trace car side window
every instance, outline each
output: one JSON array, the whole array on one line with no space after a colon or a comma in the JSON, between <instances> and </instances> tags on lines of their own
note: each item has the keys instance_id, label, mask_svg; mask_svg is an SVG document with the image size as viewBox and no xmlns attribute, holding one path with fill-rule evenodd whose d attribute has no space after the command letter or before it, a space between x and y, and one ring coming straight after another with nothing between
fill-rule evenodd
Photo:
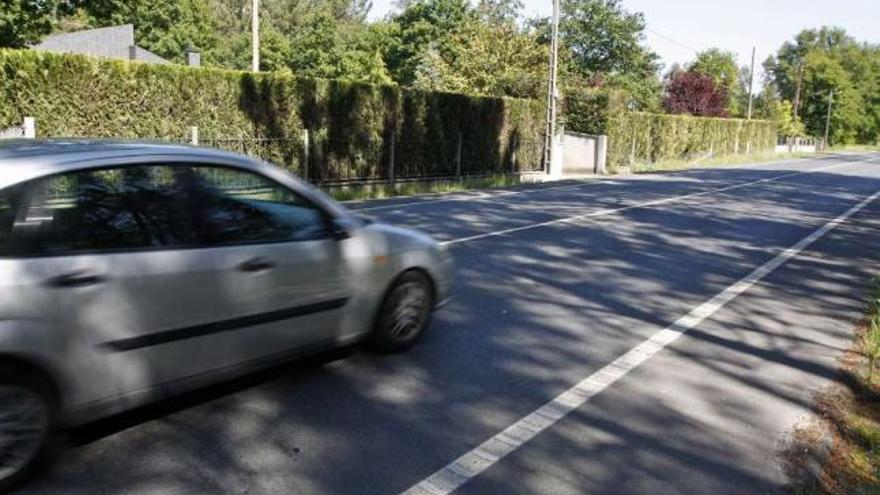
<instances>
[{"instance_id":1,"label":"car side window","mask_svg":"<svg viewBox=\"0 0 880 495\"><path fill-rule=\"evenodd\" d=\"M203 243L210 245L222 245L246 243L284 242L323 239L329 237L325 214L319 207L299 194L256 173L230 168L215 166L198 166L192 168L193 175L189 197L192 203L195 228Z\"/></svg>"},{"instance_id":2,"label":"car side window","mask_svg":"<svg viewBox=\"0 0 880 495\"><path fill-rule=\"evenodd\" d=\"M187 245L193 244L193 234L176 176L181 172L176 167L159 165L140 165L115 168L79 171L50 177L36 182L31 194L32 198L23 225L30 239L26 254L50 255Z\"/></svg>"},{"instance_id":3,"label":"car side window","mask_svg":"<svg viewBox=\"0 0 880 495\"><path fill-rule=\"evenodd\" d=\"M12 251L12 235L16 217L24 197L22 186L14 186L0 191L0 255L7 254Z\"/></svg>"}]
</instances>

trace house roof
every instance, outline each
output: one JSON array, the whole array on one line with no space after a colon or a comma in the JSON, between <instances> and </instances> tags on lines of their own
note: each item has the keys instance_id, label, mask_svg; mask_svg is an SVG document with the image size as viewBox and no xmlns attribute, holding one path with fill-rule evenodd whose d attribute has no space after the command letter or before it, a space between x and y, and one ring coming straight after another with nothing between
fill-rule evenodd
<instances>
[{"instance_id":1,"label":"house roof","mask_svg":"<svg viewBox=\"0 0 880 495\"><path fill-rule=\"evenodd\" d=\"M74 53L102 57L131 60L137 60L154 63L168 63L168 61L146 50L135 45L134 27L131 23L123 25L51 35L45 38L42 42L31 47L36 50L66 53Z\"/></svg>"}]
</instances>

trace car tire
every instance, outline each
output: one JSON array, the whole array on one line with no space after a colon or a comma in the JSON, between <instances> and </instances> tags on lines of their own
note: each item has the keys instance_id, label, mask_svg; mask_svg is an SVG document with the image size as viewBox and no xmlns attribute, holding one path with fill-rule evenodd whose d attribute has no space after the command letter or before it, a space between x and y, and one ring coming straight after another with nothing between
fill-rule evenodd
<instances>
[{"instance_id":1,"label":"car tire","mask_svg":"<svg viewBox=\"0 0 880 495\"><path fill-rule=\"evenodd\" d=\"M0 493L6 493L28 476L45 456L55 421L56 402L50 385L37 376L27 374L15 366L0 364Z\"/></svg>"},{"instance_id":2,"label":"car tire","mask_svg":"<svg viewBox=\"0 0 880 495\"><path fill-rule=\"evenodd\" d=\"M385 296L377 316L371 342L373 348L384 353L392 353L404 351L414 346L421 337L430 322L430 318L433 307L433 286L427 275L420 271L410 270L399 276L391 285Z\"/></svg>"}]
</instances>

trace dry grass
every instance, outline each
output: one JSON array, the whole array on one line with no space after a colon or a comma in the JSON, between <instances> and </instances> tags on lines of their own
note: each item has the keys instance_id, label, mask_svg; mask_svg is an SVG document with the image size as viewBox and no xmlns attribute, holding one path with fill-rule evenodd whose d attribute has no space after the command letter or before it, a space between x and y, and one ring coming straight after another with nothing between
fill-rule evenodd
<instances>
[{"instance_id":1,"label":"dry grass","mask_svg":"<svg viewBox=\"0 0 880 495\"><path fill-rule=\"evenodd\" d=\"M868 307L868 316L858 330L854 346L841 360L841 376L844 382L824 392L817 398L818 420L795 430L792 441L784 453L784 460L789 473L793 478L791 488L792 493L807 495L820 494L844 495L857 494L880 494L880 373L876 370L880 360L880 281L875 281ZM828 452L821 452L826 441L830 441ZM818 466L809 465L818 462Z\"/></svg>"},{"instance_id":2,"label":"dry grass","mask_svg":"<svg viewBox=\"0 0 880 495\"><path fill-rule=\"evenodd\" d=\"M493 175L491 176L417 182L402 182L394 185L382 184L339 186L324 188L325 192L338 201L350 201L357 200L378 199L401 196L410 196L426 194L453 193L467 190L509 187L521 184L523 179L518 175Z\"/></svg>"},{"instance_id":3,"label":"dry grass","mask_svg":"<svg viewBox=\"0 0 880 495\"><path fill-rule=\"evenodd\" d=\"M634 163L630 169L635 173L646 173L685 170L690 168L758 163L769 163L796 158L805 158L815 156L815 153L778 153L772 151L758 153L712 156L702 156L689 159L683 159L665 160L653 163Z\"/></svg>"}]
</instances>

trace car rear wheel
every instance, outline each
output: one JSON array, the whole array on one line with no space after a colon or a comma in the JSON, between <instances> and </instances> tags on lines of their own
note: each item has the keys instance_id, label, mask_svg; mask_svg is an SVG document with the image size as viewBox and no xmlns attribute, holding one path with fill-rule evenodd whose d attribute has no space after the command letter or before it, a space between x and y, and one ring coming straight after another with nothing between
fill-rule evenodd
<instances>
[{"instance_id":1,"label":"car rear wheel","mask_svg":"<svg viewBox=\"0 0 880 495\"><path fill-rule=\"evenodd\" d=\"M372 343L375 348L383 352L398 352L412 348L422 335L429 322L433 303L433 293L431 281L424 273L412 270L403 274L395 280L382 303L373 334Z\"/></svg>"},{"instance_id":2,"label":"car rear wheel","mask_svg":"<svg viewBox=\"0 0 880 495\"><path fill-rule=\"evenodd\" d=\"M54 419L52 395L40 380L9 373L10 368L0 367L0 494L10 489L30 472L41 458L46 449L52 428Z\"/></svg>"}]
</instances>

